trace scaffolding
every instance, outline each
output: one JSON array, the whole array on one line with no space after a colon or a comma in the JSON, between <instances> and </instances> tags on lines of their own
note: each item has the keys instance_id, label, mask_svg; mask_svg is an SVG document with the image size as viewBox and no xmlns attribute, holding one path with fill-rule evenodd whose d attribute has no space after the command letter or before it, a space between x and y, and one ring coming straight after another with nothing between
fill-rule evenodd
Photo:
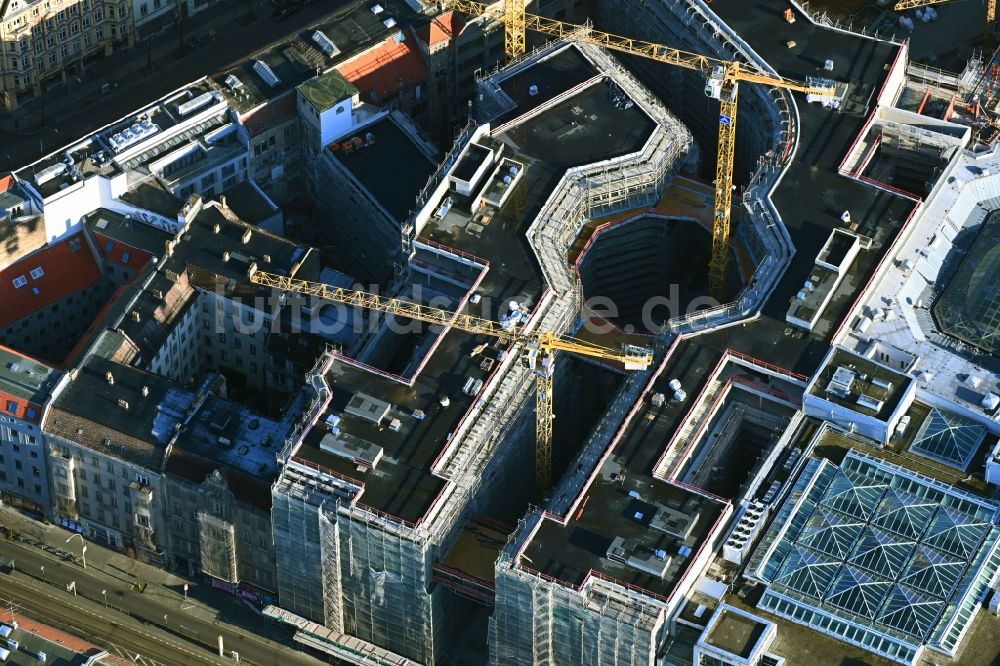
<instances>
[{"instance_id":1,"label":"scaffolding","mask_svg":"<svg viewBox=\"0 0 1000 666\"><path fill-rule=\"evenodd\" d=\"M497 605L490 622L490 663L496 665L583 663L634 666L652 663L666 634L666 603L634 594L621 586L594 578L577 589L558 584L511 565L515 557L515 544L508 544L497 565Z\"/></svg>"},{"instance_id":2,"label":"scaffolding","mask_svg":"<svg viewBox=\"0 0 1000 666\"><path fill-rule=\"evenodd\" d=\"M201 571L217 579L233 583L239 583L235 531L232 523L221 519L204 511L198 511L199 541L201 559Z\"/></svg>"}]
</instances>

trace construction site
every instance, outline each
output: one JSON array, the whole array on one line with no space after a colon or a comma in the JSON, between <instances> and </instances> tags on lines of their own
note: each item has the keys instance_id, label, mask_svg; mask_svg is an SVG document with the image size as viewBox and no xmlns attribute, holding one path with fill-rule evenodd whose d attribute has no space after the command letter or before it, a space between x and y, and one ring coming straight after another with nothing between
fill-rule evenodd
<instances>
[{"instance_id":1,"label":"construction site","mask_svg":"<svg viewBox=\"0 0 1000 666\"><path fill-rule=\"evenodd\" d=\"M985 127L928 117L947 82L940 76L914 109L910 101L930 75L908 61L906 44L822 29L802 13L794 35L822 56L819 68L796 47L755 51L754 35L764 27L723 2L712 8L695 0L685 3L617 3L596 8L596 25L654 43L622 41L607 32L527 16L528 41L507 65L480 75L471 119L438 164L403 119L388 115L352 130L361 140L317 146L322 187L345 201L336 232L346 241L361 218L373 229L372 244L337 267L345 279L314 283L251 270L250 281L280 289L352 334L337 338L307 379L315 394L305 428L286 442L272 498L279 604L267 612L296 626L301 644L357 663L436 663L454 659L498 663L692 663L702 628L720 602L745 605L738 580L757 542L802 473L812 474L822 416L807 405L807 386L841 320L904 227ZM789 612L763 601L766 631L757 648L771 650L787 632ZM362 278L380 284L380 295L348 288ZM385 160L407 167L388 187ZM989 86L979 77L965 93L979 96ZM737 131L734 88L742 80Z\"/></svg>"},{"instance_id":2,"label":"construction site","mask_svg":"<svg viewBox=\"0 0 1000 666\"><path fill-rule=\"evenodd\" d=\"M120 459L122 431L139 450L128 460L168 517L161 530L152 511L139 523L123 502L123 532L103 539L112 547L146 537L151 559L220 581L294 632L295 647L325 660L360 664L586 664L702 666L830 663L923 666L992 664L1000 618L1000 455L1000 259L994 242L1000 207L1000 50L977 49L952 72L915 60L906 21L930 25L927 1L849 10L865 27L837 24L832 10L794 1L691 0L366 2L362 21L310 34L307 64L280 46L106 131L101 141L127 155L96 165L85 143L24 169L0 206L26 206L54 240L71 229L68 211L92 199L108 203L84 219L86 234L59 239L68 257L84 248L95 267L87 308L109 301L94 323L75 321L46 340L20 322L67 314L40 279L57 268L18 261L4 269L0 299L32 293L52 309L0 319L7 341L65 357L72 336L85 338L87 366L68 369L41 421L59 445L49 454L52 492L73 522L84 449ZM253 176L262 173L289 204L275 205ZM93 454L90 482L100 503L100 460ZM114 396L118 418L90 424ZM241 116L280 92L280 107ZM127 265L140 244L150 272ZM232 195L214 203L215 171ZM374 54L347 45L352 28Z\"/></svg>"}]
</instances>

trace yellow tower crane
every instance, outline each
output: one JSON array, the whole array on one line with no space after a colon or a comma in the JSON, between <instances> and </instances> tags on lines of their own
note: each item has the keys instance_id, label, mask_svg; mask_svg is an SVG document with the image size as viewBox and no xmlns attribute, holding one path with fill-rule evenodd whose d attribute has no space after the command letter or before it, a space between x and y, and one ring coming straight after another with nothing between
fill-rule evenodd
<instances>
[{"instance_id":1,"label":"yellow tower crane","mask_svg":"<svg viewBox=\"0 0 1000 666\"><path fill-rule=\"evenodd\" d=\"M619 350L609 348L549 332L527 332L505 327L496 321L360 291L334 287L324 284L286 277L252 269L249 275L250 281L256 284L298 294L317 297L328 301L458 329L469 333L487 335L525 348L528 365L535 377L536 399L536 449L535 472L536 492L540 498L551 484L552 456L553 380L555 352L564 351L622 364L626 370L646 369L653 360L652 351L644 347L625 345ZM481 345L472 354L482 352Z\"/></svg>"},{"instance_id":2,"label":"yellow tower crane","mask_svg":"<svg viewBox=\"0 0 1000 666\"><path fill-rule=\"evenodd\" d=\"M892 8L897 11L903 11L932 5L941 4L952 0L899 0ZM996 0L986 0L986 22L991 23L995 21L996 16Z\"/></svg>"},{"instance_id":3,"label":"yellow tower crane","mask_svg":"<svg viewBox=\"0 0 1000 666\"><path fill-rule=\"evenodd\" d=\"M728 267L737 112L738 88L740 82L752 83L831 98L836 94L835 86L826 81L814 85L794 81L766 72L749 70L743 63L712 58L651 42L629 38L545 17L525 13L524 0L503 0L502 17L506 31L505 40L508 58L520 57L525 47L525 31L529 30L559 39L590 43L604 48L702 72L706 77L705 93L709 96L720 101L719 128L716 169L712 250L709 268L709 293L720 302L727 300L726 278ZM444 6L473 16L496 15L496 9L486 4L469 0L440 0Z\"/></svg>"}]
</instances>

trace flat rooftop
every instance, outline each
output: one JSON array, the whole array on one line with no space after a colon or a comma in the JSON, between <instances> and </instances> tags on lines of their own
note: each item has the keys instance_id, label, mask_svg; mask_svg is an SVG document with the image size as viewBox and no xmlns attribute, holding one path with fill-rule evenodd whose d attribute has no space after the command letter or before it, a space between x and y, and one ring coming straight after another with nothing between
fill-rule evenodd
<instances>
[{"instance_id":1,"label":"flat rooftop","mask_svg":"<svg viewBox=\"0 0 1000 666\"><path fill-rule=\"evenodd\" d=\"M723 503L679 486L642 474L626 473L624 482L602 474L586 489L582 515L575 515L566 527L546 518L524 550L520 560L521 567L535 570L575 586L582 584L590 572L594 571L665 597L669 596L688 569L690 559L709 535L723 511ZM616 546L616 539L622 539L625 551L620 559L609 557L609 552ZM661 519L669 526L667 531L657 527Z\"/></svg>"},{"instance_id":2,"label":"flat rooftop","mask_svg":"<svg viewBox=\"0 0 1000 666\"><path fill-rule=\"evenodd\" d=\"M886 69L898 55L899 46L817 26L800 15L794 25L775 21L788 6L781 0L764 0L758 4L760 11L747 12L745 4L737 0L716 0L711 8L781 75L799 81L813 75L823 75L849 84L849 93L840 110L833 113L817 104L806 104L800 95L795 95L800 118L798 150L772 197L797 249L789 267L763 311L764 317L740 329L749 335L729 336L728 344L738 350L774 362L804 374L811 374L821 362L823 351L812 336L795 337L783 335L785 310L811 272L814 260L833 228L841 226L840 214L848 209L861 234L875 239L873 250L859 254L848 279L837 291L822 316L815 333L825 341L853 303L859 288L866 284L883 253L914 206L913 202L841 176L837 167L865 123L873 103L886 78ZM834 60L833 73L820 70L824 59ZM820 198L802 196L803 191L817 193ZM785 42L793 39L797 45L790 50ZM780 23L780 38L774 36Z\"/></svg>"},{"instance_id":3,"label":"flat rooftop","mask_svg":"<svg viewBox=\"0 0 1000 666\"><path fill-rule=\"evenodd\" d=\"M176 442L175 446L204 458L241 471L249 475L273 480L277 472L276 451L280 449L286 435L278 423L254 412L246 406L210 394L187 424L183 433Z\"/></svg>"},{"instance_id":4,"label":"flat rooftop","mask_svg":"<svg viewBox=\"0 0 1000 666\"><path fill-rule=\"evenodd\" d=\"M746 615L727 608L723 608L709 631L701 640L707 644L729 653L745 659L749 658L755 646L767 628L767 624Z\"/></svg>"},{"instance_id":5,"label":"flat rooftop","mask_svg":"<svg viewBox=\"0 0 1000 666\"><path fill-rule=\"evenodd\" d=\"M76 142L47 156L18 172L18 176L32 185L43 197L47 198L72 185L82 178L97 174L108 176L135 168L163 151L188 139L188 132L183 132L164 141L163 134L213 105L218 105L225 100L218 92L212 93L211 85L206 81L199 80L144 107ZM118 154L133 153L136 146L149 144L147 148L122 161L118 159ZM193 108L183 105L198 99ZM67 151L72 158L72 165L66 162ZM204 122L195 125L202 128Z\"/></svg>"},{"instance_id":6,"label":"flat rooftop","mask_svg":"<svg viewBox=\"0 0 1000 666\"><path fill-rule=\"evenodd\" d=\"M411 522L418 522L445 485L444 480L432 474L431 467L473 401L462 389L469 378L487 380L487 373L479 367L482 357L470 358L471 351L482 339L452 329L445 336L411 387L340 361L334 363L326 378L333 393L329 408L305 437L293 456L365 484L358 503ZM324 437L335 436L334 427L353 445L381 451L381 458L372 469L349 457L322 449ZM388 405L388 412L377 422L359 418L346 410L358 392ZM389 427L394 418L400 421L398 432ZM444 408L440 403L441 397L448 397L450 404ZM336 426L330 426L328 418L340 417ZM496 350L486 352L495 356Z\"/></svg>"},{"instance_id":7,"label":"flat rooftop","mask_svg":"<svg viewBox=\"0 0 1000 666\"><path fill-rule=\"evenodd\" d=\"M583 490L582 513L572 515L564 526L549 518L544 518L538 530L527 544L519 564L521 568L538 571L573 585L579 585L592 570L667 598L687 571L689 560L704 542L726 507L725 503L651 476L666 443L687 412L688 404L668 401L658 408L650 406L644 414L642 409L627 424L611 455L599 470L593 482ZM678 378L690 395L696 395L706 376L720 358L720 354L693 342L682 342L668 360L660 376L664 391L670 379ZM641 567L662 566L665 560L655 556L659 550L670 560L661 576L607 556L619 536L623 539ZM663 531L661 520L674 525L672 534Z\"/></svg>"},{"instance_id":8,"label":"flat rooftop","mask_svg":"<svg viewBox=\"0 0 1000 666\"><path fill-rule=\"evenodd\" d=\"M562 49L527 68L503 80L500 87L518 107L495 121L499 124L530 111L597 74L592 64L574 47Z\"/></svg>"},{"instance_id":9,"label":"flat rooftop","mask_svg":"<svg viewBox=\"0 0 1000 666\"><path fill-rule=\"evenodd\" d=\"M435 165L414 143L404 131L388 116L359 130L360 137L370 133L374 136L374 142L350 153L339 150L333 151L334 155L395 219L401 221L405 220L416 206L416 198L434 171Z\"/></svg>"},{"instance_id":10,"label":"flat rooftop","mask_svg":"<svg viewBox=\"0 0 1000 666\"><path fill-rule=\"evenodd\" d=\"M480 291L493 296L498 305L496 317L503 313L499 309L512 299L531 308L544 290L543 278L534 253L526 238L527 230L569 168L641 151L655 128L655 123L635 105L627 109L617 108L611 100L610 83L598 82L529 120L513 126L492 138L503 143L503 158L523 164L523 172L512 193L499 211L490 210L485 217L480 209L473 212L470 199L449 191L451 206L445 214L432 216L421 232L422 236L483 258L490 262L491 268ZM536 69L551 74L553 67L585 70L579 78L583 81L597 74L597 70L575 47L569 46L503 82L504 87L519 76L527 80ZM518 115L538 105L530 104L517 110ZM553 85L566 82L555 75Z\"/></svg>"},{"instance_id":11,"label":"flat rooftop","mask_svg":"<svg viewBox=\"0 0 1000 666\"><path fill-rule=\"evenodd\" d=\"M618 87L610 81L599 81L538 115L505 130L501 136L503 140L514 147L517 153L547 164L549 168L560 173L572 167L606 160L640 151L655 129L655 122L636 105L626 108L619 108L611 101L612 87ZM574 47L559 52L578 52Z\"/></svg>"},{"instance_id":12,"label":"flat rooftop","mask_svg":"<svg viewBox=\"0 0 1000 666\"><path fill-rule=\"evenodd\" d=\"M851 410L885 421L896 410L912 379L906 375L839 347L834 347L827 361L810 383L808 390L810 394ZM858 399L863 396L869 398L880 404L877 408L859 404ZM849 389L841 384L844 378L849 380Z\"/></svg>"}]
</instances>

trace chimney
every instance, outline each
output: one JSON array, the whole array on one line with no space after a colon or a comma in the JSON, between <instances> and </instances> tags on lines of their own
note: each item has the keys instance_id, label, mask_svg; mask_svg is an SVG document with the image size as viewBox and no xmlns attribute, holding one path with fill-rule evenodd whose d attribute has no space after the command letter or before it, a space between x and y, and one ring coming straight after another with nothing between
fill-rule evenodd
<instances>
[{"instance_id":1,"label":"chimney","mask_svg":"<svg viewBox=\"0 0 1000 666\"><path fill-rule=\"evenodd\" d=\"M223 262L228 262L230 258L230 254L229 251L224 251L222 255L222 258Z\"/></svg>"},{"instance_id":2,"label":"chimney","mask_svg":"<svg viewBox=\"0 0 1000 666\"><path fill-rule=\"evenodd\" d=\"M127 411L129 408L129 402L124 399L119 399L118 402L118 406Z\"/></svg>"},{"instance_id":3,"label":"chimney","mask_svg":"<svg viewBox=\"0 0 1000 666\"><path fill-rule=\"evenodd\" d=\"M114 383L114 377L111 371L108 371L105 376L106 380L109 385L113 385Z\"/></svg>"},{"instance_id":4,"label":"chimney","mask_svg":"<svg viewBox=\"0 0 1000 666\"><path fill-rule=\"evenodd\" d=\"M223 194L220 198L220 202L223 209L227 209L228 211L227 197Z\"/></svg>"},{"instance_id":5,"label":"chimney","mask_svg":"<svg viewBox=\"0 0 1000 666\"><path fill-rule=\"evenodd\" d=\"M252 230L249 228L247 228L244 233L242 237L242 242L243 244L247 244L250 240L252 236Z\"/></svg>"},{"instance_id":6,"label":"chimney","mask_svg":"<svg viewBox=\"0 0 1000 666\"><path fill-rule=\"evenodd\" d=\"M148 397L149 393L149 387L145 385L141 387L141 393L143 397Z\"/></svg>"},{"instance_id":7,"label":"chimney","mask_svg":"<svg viewBox=\"0 0 1000 666\"><path fill-rule=\"evenodd\" d=\"M271 256L268 254L264 254L266 255L263 255L262 259L264 263L271 263Z\"/></svg>"},{"instance_id":8,"label":"chimney","mask_svg":"<svg viewBox=\"0 0 1000 666\"><path fill-rule=\"evenodd\" d=\"M213 233L215 234L219 234L221 230L221 225L218 223L214 223L213 226Z\"/></svg>"},{"instance_id":9,"label":"chimney","mask_svg":"<svg viewBox=\"0 0 1000 666\"><path fill-rule=\"evenodd\" d=\"M139 312L140 311L135 310L131 312L131 316L133 320L133 321L138 322L141 320L141 316Z\"/></svg>"}]
</instances>

